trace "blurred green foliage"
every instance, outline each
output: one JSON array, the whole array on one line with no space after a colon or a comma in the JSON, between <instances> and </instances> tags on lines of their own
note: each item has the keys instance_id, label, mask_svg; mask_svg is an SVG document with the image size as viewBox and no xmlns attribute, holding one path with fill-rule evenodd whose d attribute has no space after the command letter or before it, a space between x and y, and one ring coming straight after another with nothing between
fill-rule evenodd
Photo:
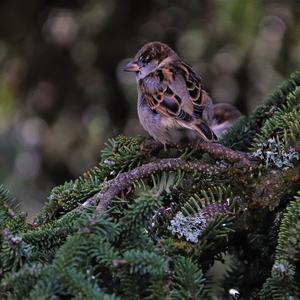
<instances>
[{"instance_id":1,"label":"blurred green foliage","mask_svg":"<svg viewBox=\"0 0 300 300\"><path fill-rule=\"evenodd\" d=\"M122 67L129 57L133 56L140 46L149 41L160 40L169 44L202 76L205 87L211 94L215 102L232 102L245 114L251 112L285 77L300 66L300 5L298 1L220 0L161 1L115 0L74 0L32 1L2 0L0 7L0 178L18 198L22 198L30 213L34 213L33 207L39 205L52 186L77 176L90 167L99 159L99 150L106 139L122 132L131 135L142 133L135 111L136 93L135 80L132 75L122 72Z\"/></svg>"}]
</instances>

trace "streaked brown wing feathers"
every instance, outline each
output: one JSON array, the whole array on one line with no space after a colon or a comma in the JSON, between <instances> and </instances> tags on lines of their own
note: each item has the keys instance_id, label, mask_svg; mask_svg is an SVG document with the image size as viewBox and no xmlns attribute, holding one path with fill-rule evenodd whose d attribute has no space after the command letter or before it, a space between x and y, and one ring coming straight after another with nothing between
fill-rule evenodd
<instances>
[{"instance_id":1,"label":"streaked brown wing feathers","mask_svg":"<svg viewBox=\"0 0 300 300\"><path fill-rule=\"evenodd\" d=\"M151 91L147 92L147 86L142 86L142 90L144 91L144 95L149 107L162 115L168 117L173 118L178 121L179 124L184 127L196 130L204 140L215 140L217 139L215 135L208 125L202 120L202 114L205 106L207 94L201 87L201 81L189 66L185 64L180 64L180 68L171 64L160 69L159 69L149 76L153 76L153 80L159 83L156 92ZM193 104L191 114L183 109L183 103L181 98L170 88L170 84L176 75L176 72L181 74L185 80L190 99Z\"/></svg>"},{"instance_id":2,"label":"streaked brown wing feathers","mask_svg":"<svg viewBox=\"0 0 300 300\"><path fill-rule=\"evenodd\" d=\"M202 88L201 83L201 79L197 76L189 65L185 63L181 63L181 73L182 75L185 79L190 98L193 104L193 115L197 118L201 119L202 118L202 114L205 107L205 99L208 95L207 94Z\"/></svg>"}]
</instances>

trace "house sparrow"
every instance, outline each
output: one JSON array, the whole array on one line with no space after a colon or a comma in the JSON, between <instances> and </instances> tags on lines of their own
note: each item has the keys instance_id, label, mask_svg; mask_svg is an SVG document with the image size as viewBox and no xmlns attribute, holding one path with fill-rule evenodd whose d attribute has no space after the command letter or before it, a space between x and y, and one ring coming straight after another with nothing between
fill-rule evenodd
<instances>
[{"instance_id":1,"label":"house sparrow","mask_svg":"<svg viewBox=\"0 0 300 300\"><path fill-rule=\"evenodd\" d=\"M164 144L179 145L204 141L216 141L217 137L211 128L214 121L212 100L207 93L202 87L200 78L195 73L189 65L182 61L180 57L167 45L160 42L151 42L142 47L131 61L127 64L124 70L130 72L135 72L138 86L138 99L137 104L138 114L140 122L146 131L156 140Z\"/></svg>"},{"instance_id":2,"label":"house sparrow","mask_svg":"<svg viewBox=\"0 0 300 300\"><path fill-rule=\"evenodd\" d=\"M242 115L240 111L235 107L232 105L228 103L218 103L214 105L214 122L212 126L211 127L214 132L218 138L219 138L227 132L229 128L231 128L235 123Z\"/></svg>"}]
</instances>

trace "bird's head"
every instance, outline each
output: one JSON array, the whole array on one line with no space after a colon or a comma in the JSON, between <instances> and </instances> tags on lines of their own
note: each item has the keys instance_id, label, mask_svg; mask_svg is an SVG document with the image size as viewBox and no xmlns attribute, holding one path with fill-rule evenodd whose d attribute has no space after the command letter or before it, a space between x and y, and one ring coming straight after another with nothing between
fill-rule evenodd
<instances>
[{"instance_id":1,"label":"bird's head","mask_svg":"<svg viewBox=\"0 0 300 300\"><path fill-rule=\"evenodd\" d=\"M179 58L175 52L171 48L165 44L160 42L152 42L145 45L140 49L132 60L125 66L124 71L132 72L136 72L137 79L141 79L145 77L152 72L173 60L178 60Z\"/></svg>"}]
</instances>

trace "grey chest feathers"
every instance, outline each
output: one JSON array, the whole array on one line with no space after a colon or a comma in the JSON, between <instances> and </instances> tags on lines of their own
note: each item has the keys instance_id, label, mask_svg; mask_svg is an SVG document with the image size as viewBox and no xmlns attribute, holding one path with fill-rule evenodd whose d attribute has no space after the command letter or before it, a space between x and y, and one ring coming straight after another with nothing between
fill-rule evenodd
<instances>
[{"instance_id":1,"label":"grey chest feathers","mask_svg":"<svg viewBox=\"0 0 300 300\"><path fill-rule=\"evenodd\" d=\"M150 109L145 100L139 95L138 101L138 105L137 109L140 122L146 131L156 140L164 144L171 144L183 145L196 140L199 138L196 132L193 130L181 127L174 119L168 118L163 116L155 111Z\"/></svg>"}]
</instances>

